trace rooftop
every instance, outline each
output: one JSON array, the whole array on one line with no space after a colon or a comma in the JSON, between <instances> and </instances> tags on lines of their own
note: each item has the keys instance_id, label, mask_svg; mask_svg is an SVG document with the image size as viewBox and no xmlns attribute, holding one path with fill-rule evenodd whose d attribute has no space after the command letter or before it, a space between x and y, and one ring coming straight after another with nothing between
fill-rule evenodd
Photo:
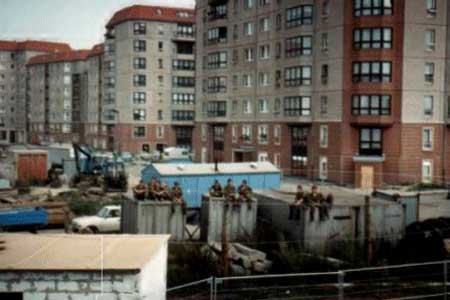
<instances>
[{"instance_id":1,"label":"rooftop","mask_svg":"<svg viewBox=\"0 0 450 300\"><path fill-rule=\"evenodd\" d=\"M91 50L77 50L75 51L71 51L61 52L50 54L41 55L33 57L29 60L28 65L35 65L51 63L62 62L66 62L81 61L86 60L88 56L91 52Z\"/></svg>"},{"instance_id":2,"label":"rooftop","mask_svg":"<svg viewBox=\"0 0 450 300\"><path fill-rule=\"evenodd\" d=\"M111 19L107 24L106 27L109 28L113 27L123 22L136 20L166 22L195 23L195 12L193 9L181 8L167 7L155 6L133 5L134 6L127 7L115 13Z\"/></svg>"},{"instance_id":3,"label":"rooftop","mask_svg":"<svg viewBox=\"0 0 450 300\"><path fill-rule=\"evenodd\" d=\"M94 45L94 46L90 51L87 56L90 57L102 55L104 52L104 45L103 43L101 44Z\"/></svg>"},{"instance_id":4,"label":"rooftop","mask_svg":"<svg viewBox=\"0 0 450 300\"><path fill-rule=\"evenodd\" d=\"M137 271L143 268L158 252L169 239L169 235L68 235L64 234L60 235L5 234L1 234L0 239L0 261L0 271L14 270L19 271L98 271L102 270L119 271Z\"/></svg>"},{"instance_id":5,"label":"rooftop","mask_svg":"<svg viewBox=\"0 0 450 300\"><path fill-rule=\"evenodd\" d=\"M38 41L30 40L18 42L19 41L8 41L0 40L0 51L24 51L26 50L30 51L47 52L63 52L70 51L71 49L70 45L65 43L59 43L42 41Z\"/></svg>"}]
</instances>

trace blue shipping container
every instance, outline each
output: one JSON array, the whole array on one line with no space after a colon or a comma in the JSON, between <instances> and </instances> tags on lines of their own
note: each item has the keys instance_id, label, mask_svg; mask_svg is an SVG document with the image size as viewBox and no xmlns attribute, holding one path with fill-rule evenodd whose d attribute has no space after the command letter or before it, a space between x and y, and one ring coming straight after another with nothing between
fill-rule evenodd
<instances>
[{"instance_id":1,"label":"blue shipping container","mask_svg":"<svg viewBox=\"0 0 450 300\"><path fill-rule=\"evenodd\" d=\"M45 209L37 208L32 208L28 209L19 209L0 211L0 227L31 226L45 226L48 222L48 214Z\"/></svg>"},{"instance_id":2,"label":"blue shipping container","mask_svg":"<svg viewBox=\"0 0 450 300\"><path fill-rule=\"evenodd\" d=\"M179 182L183 190L184 198L189 208L199 208L201 204L202 195L208 192L215 180L219 180L222 186L225 186L228 179L232 179L236 188L240 185L243 180L247 180L248 184L254 189L280 189L281 174L279 169L269 162L260 162L250 163L229 163L219 164L219 172L215 171L214 164L153 164L149 165L142 170L141 175L142 180L146 183L150 182L151 178L154 177L172 186L175 182Z\"/></svg>"}]
</instances>

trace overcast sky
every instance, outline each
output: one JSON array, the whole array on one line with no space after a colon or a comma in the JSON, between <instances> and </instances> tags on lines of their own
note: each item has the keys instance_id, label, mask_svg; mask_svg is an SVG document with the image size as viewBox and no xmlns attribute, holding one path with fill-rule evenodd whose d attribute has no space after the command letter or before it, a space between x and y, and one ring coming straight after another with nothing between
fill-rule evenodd
<instances>
[{"instance_id":1,"label":"overcast sky","mask_svg":"<svg viewBox=\"0 0 450 300\"><path fill-rule=\"evenodd\" d=\"M106 23L116 11L124 7L136 4L171 6L194 8L195 0L0 0L0 39L7 40L18 40L31 39L46 40L69 43L74 49L90 48L95 44L102 41Z\"/></svg>"}]
</instances>

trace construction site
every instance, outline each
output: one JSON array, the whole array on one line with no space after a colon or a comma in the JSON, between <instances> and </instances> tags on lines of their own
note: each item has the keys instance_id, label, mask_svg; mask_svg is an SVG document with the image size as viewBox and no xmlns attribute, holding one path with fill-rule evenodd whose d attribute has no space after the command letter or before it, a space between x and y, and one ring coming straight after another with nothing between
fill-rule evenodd
<instances>
[{"instance_id":1,"label":"construction site","mask_svg":"<svg viewBox=\"0 0 450 300\"><path fill-rule=\"evenodd\" d=\"M208 299L212 293L219 294L218 286L236 296L222 299L245 299L249 295L257 295L265 280L276 282L278 294L283 282L291 295L285 295L285 299L293 299L306 292L296 290L300 281L310 287L329 284L334 293L333 284L325 279L339 274L344 269L351 274L364 271L365 275L379 269L361 269L374 266L446 260L450 249L450 219L445 217L450 214L450 203L447 190L435 188L415 190L411 187L389 186L374 190L356 189L320 181L308 181L282 176L279 170L269 162L201 164L193 162L188 152L169 148L166 152L143 156L98 152L86 145L55 144L44 146L14 146L2 152L0 163L0 227L3 232L30 233L38 236L83 235L164 235L169 236L167 276L168 299ZM325 272L310 282L308 275L297 275L293 289L293 278L284 274L303 274L310 272ZM251 281L242 292L242 283L236 285L235 277ZM193 282L196 289L187 288L183 285ZM427 272L436 268L432 266L425 268ZM350 290L363 288L354 286Z\"/></svg>"}]
</instances>

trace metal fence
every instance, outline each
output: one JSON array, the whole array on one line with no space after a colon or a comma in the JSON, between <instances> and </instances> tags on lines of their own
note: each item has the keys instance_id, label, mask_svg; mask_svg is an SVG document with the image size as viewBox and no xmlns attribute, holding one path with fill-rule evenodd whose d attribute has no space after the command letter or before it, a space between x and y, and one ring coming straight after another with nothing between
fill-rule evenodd
<instances>
[{"instance_id":1,"label":"metal fence","mask_svg":"<svg viewBox=\"0 0 450 300\"><path fill-rule=\"evenodd\" d=\"M288 300L331 299L341 300L346 299L377 299L400 300L427 299L427 300L442 299L446 300L449 293L447 276L450 261L441 261L416 264L410 264L343 270L331 272L270 275L231 277L212 277L207 279L176 287L167 290L167 300L272 300Z\"/></svg>"}]
</instances>

